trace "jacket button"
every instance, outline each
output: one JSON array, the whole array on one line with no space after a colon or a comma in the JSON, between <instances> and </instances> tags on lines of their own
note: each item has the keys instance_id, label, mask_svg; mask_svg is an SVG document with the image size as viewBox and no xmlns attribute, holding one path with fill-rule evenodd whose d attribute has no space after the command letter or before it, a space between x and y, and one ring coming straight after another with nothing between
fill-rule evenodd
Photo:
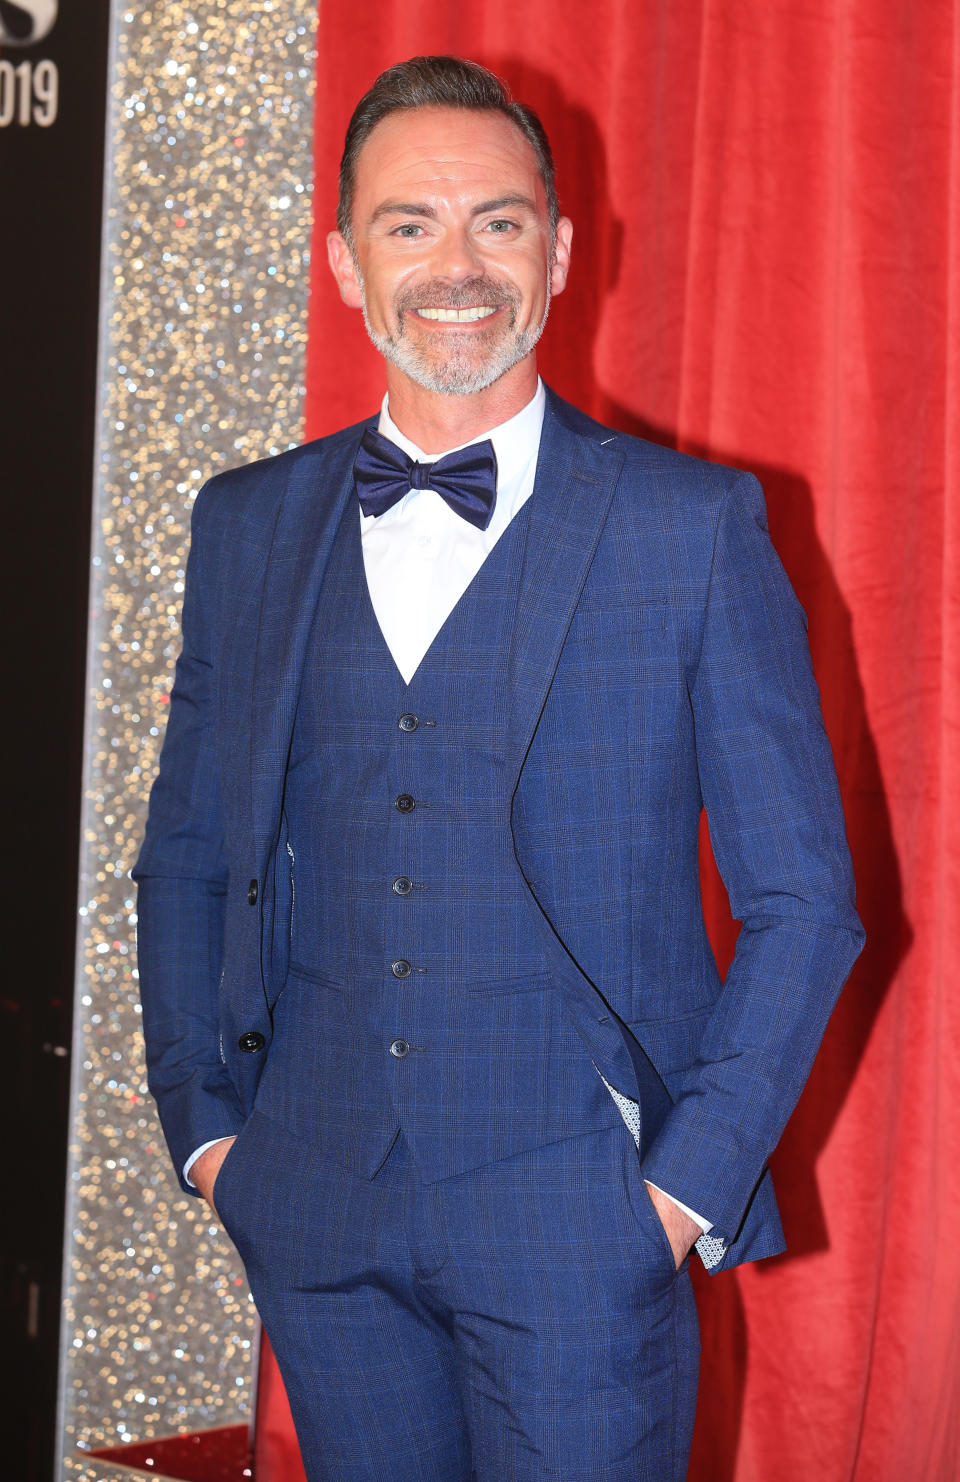
<instances>
[{"instance_id":1,"label":"jacket button","mask_svg":"<svg viewBox=\"0 0 960 1482\"><path fill-rule=\"evenodd\" d=\"M252 879L249 883L247 897L248 903L251 907L256 905L258 897L258 880Z\"/></svg>"},{"instance_id":2,"label":"jacket button","mask_svg":"<svg viewBox=\"0 0 960 1482\"><path fill-rule=\"evenodd\" d=\"M391 963L391 972L395 978L402 979L408 977L412 970L410 962L405 959L398 959Z\"/></svg>"},{"instance_id":3,"label":"jacket button","mask_svg":"<svg viewBox=\"0 0 960 1482\"><path fill-rule=\"evenodd\" d=\"M413 810L415 806L415 800L413 796L407 793L403 793L398 795L395 801L395 807L402 813L407 813Z\"/></svg>"},{"instance_id":4,"label":"jacket button","mask_svg":"<svg viewBox=\"0 0 960 1482\"><path fill-rule=\"evenodd\" d=\"M263 1049L266 1043L264 1035L257 1031L248 1031L241 1035L238 1041L238 1046L240 1050L246 1053L256 1053Z\"/></svg>"},{"instance_id":5,"label":"jacket button","mask_svg":"<svg viewBox=\"0 0 960 1482\"><path fill-rule=\"evenodd\" d=\"M411 713L404 713L399 717L398 724L402 732L412 732L416 730L419 724L418 717Z\"/></svg>"},{"instance_id":6,"label":"jacket button","mask_svg":"<svg viewBox=\"0 0 960 1482\"><path fill-rule=\"evenodd\" d=\"M397 1058L403 1058L408 1052L410 1047L407 1041L401 1038L398 1038L391 1042L389 1048L392 1055Z\"/></svg>"},{"instance_id":7,"label":"jacket button","mask_svg":"<svg viewBox=\"0 0 960 1482\"><path fill-rule=\"evenodd\" d=\"M413 890L413 883L409 877L401 876L395 879L392 886L393 891L400 896L406 896Z\"/></svg>"}]
</instances>

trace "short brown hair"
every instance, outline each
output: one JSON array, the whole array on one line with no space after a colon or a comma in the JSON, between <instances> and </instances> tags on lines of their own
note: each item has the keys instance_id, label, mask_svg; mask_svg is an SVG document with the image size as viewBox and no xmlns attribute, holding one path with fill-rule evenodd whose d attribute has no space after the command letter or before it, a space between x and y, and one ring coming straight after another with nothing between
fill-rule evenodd
<instances>
[{"instance_id":1,"label":"short brown hair","mask_svg":"<svg viewBox=\"0 0 960 1482\"><path fill-rule=\"evenodd\" d=\"M533 108L513 100L505 83L487 68L468 60L448 55L417 56L383 71L357 105L348 125L340 167L337 227L348 243L352 245L351 218L357 158L364 143L378 123L393 112L436 106L502 113L522 131L534 150L547 198L551 234L555 234L559 214L553 157L544 127Z\"/></svg>"}]
</instances>

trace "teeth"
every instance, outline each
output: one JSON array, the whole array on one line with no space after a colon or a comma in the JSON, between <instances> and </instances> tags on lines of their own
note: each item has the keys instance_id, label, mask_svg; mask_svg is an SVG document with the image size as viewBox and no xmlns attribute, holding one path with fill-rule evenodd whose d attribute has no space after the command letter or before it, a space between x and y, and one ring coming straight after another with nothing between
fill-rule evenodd
<instances>
[{"instance_id":1,"label":"teeth","mask_svg":"<svg viewBox=\"0 0 960 1482\"><path fill-rule=\"evenodd\" d=\"M421 307L417 311L420 316L429 320L441 322L475 322L492 314L496 311L496 306L476 306L478 307L463 308Z\"/></svg>"}]
</instances>

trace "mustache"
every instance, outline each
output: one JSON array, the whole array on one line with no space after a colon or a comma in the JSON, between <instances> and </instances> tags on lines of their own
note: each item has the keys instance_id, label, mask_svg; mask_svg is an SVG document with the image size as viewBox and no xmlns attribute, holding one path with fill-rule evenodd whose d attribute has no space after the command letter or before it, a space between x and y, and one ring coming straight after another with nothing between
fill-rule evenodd
<instances>
[{"instance_id":1,"label":"mustache","mask_svg":"<svg viewBox=\"0 0 960 1482\"><path fill-rule=\"evenodd\" d=\"M483 275L477 275L458 284L453 284L440 280L416 285L398 295L394 305L399 314L422 308L440 308L459 309L489 306L505 306L514 310L520 302L520 293L514 286Z\"/></svg>"}]
</instances>

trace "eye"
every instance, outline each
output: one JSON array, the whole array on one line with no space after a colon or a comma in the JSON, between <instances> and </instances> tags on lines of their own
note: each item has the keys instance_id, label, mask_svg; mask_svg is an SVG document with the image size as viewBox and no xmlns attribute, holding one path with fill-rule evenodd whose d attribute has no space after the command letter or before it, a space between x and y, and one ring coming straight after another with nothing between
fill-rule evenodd
<instances>
[{"instance_id":1,"label":"eye","mask_svg":"<svg viewBox=\"0 0 960 1482\"><path fill-rule=\"evenodd\" d=\"M395 229L393 234L399 236L409 238L414 238L418 236L422 233L422 227L415 223L404 223Z\"/></svg>"},{"instance_id":2,"label":"eye","mask_svg":"<svg viewBox=\"0 0 960 1482\"><path fill-rule=\"evenodd\" d=\"M493 233L502 235L507 233L514 228L515 223L505 219L495 219L487 224L487 229Z\"/></svg>"}]
</instances>

